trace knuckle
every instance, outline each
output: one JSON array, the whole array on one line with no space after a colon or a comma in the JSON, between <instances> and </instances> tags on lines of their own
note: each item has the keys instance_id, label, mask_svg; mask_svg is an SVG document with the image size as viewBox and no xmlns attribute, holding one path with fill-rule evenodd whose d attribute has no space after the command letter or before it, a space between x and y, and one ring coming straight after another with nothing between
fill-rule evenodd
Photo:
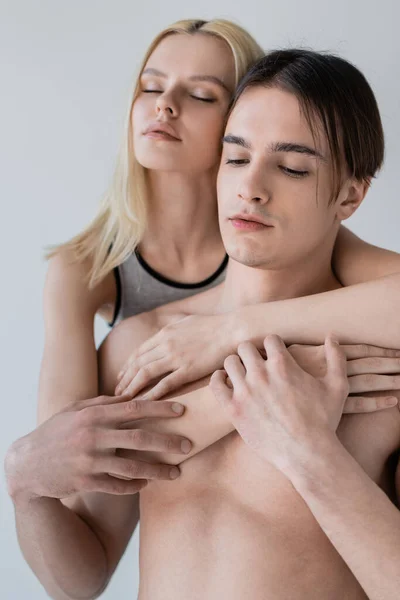
<instances>
[{"instance_id":1,"label":"knuckle","mask_svg":"<svg viewBox=\"0 0 400 600\"><path fill-rule=\"evenodd\" d=\"M143 470L143 468L138 462L134 461L127 461L127 462L124 469L124 473L130 478L134 479L139 478Z\"/></svg>"},{"instance_id":2,"label":"knuckle","mask_svg":"<svg viewBox=\"0 0 400 600\"><path fill-rule=\"evenodd\" d=\"M363 343L359 345L359 351L361 356L366 358L370 356L370 349L369 345Z\"/></svg>"},{"instance_id":3,"label":"knuckle","mask_svg":"<svg viewBox=\"0 0 400 600\"><path fill-rule=\"evenodd\" d=\"M373 371L379 369L382 363L382 359L381 359L377 357L368 357L370 358L366 359L365 364L367 367Z\"/></svg>"},{"instance_id":4,"label":"knuckle","mask_svg":"<svg viewBox=\"0 0 400 600\"><path fill-rule=\"evenodd\" d=\"M92 477L90 477L90 475L86 473L82 473L76 477L75 484L77 491L81 491L83 490L90 491L92 490L94 485L94 481Z\"/></svg>"},{"instance_id":5,"label":"knuckle","mask_svg":"<svg viewBox=\"0 0 400 600\"><path fill-rule=\"evenodd\" d=\"M145 365L141 367L140 372L141 376L145 378L146 379L150 377L151 375L151 370L149 365Z\"/></svg>"},{"instance_id":6,"label":"knuckle","mask_svg":"<svg viewBox=\"0 0 400 600\"><path fill-rule=\"evenodd\" d=\"M280 337L276 334L267 334L264 339L264 342L276 342L280 340Z\"/></svg>"},{"instance_id":7,"label":"knuckle","mask_svg":"<svg viewBox=\"0 0 400 600\"><path fill-rule=\"evenodd\" d=\"M143 406L138 400L134 399L130 400L125 403L125 409L129 416L139 416L142 412Z\"/></svg>"},{"instance_id":8,"label":"knuckle","mask_svg":"<svg viewBox=\"0 0 400 600\"><path fill-rule=\"evenodd\" d=\"M80 426L84 428L91 425L93 423L95 411L93 411L93 407L84 407L76 413L76 418L78 426Z\"/></svg>"},{"instance_id":9,"label":"knuckle","mask_svg":"<svg viewBox=\"0 0 400 600\"><path fill-rule=\"evenodd\" d=\"M167 450L175 450L179 443L177 439L173 437L168 437L165 441L165 446Z\"/></svg>"},{"instance_id":10,"label":"knuckle","mask_svg":"<svg viewBox=\"0 0 400 600\"><path fill-rule=\"evenodd\" d=\"M146 436L144 431L139 429L134 429L129 431L129 434L130 440L135 446L139 447L143 446L146 440Z\"/></svg>"},{"instance_id":11,"label":"knuckle","mask_svg":"<svg viewBox=\"0 0 400 600\"><path fill-rule=\"evenodd\" d=\"M171 339L167 338L164 343L166 352L169 354L173 354L174 352L174 345Z\"/></svg>"},{"instance_id":12,"label":"knuckle","mask_svg":"<svg viewBox=\"0 0 400 600\"><path fill-rule=\"evenodd\" d=\"M242 341L244 342L240 342L237 349L239 351L237 352L245 351L247 351L245 350L252 347L252 346L251 342L247 341Z\"/></svg>"},{"instance_id":13,"label":"knuckle","mask_svg":"<svg viewBox=\"0 0 400 600\"><path fill-rule=\"evenodd\" d=\"M389 388L394 390L400 388L400 377L395 375L392 375L390 378L390 385L392 386Z\"/></svg>"},{"instance_id":14,"label":"knuckle","mask_svg":"<svg viewBox=\"0 0 400 600\"><path fill-rule=\"evenodd\" d=\"M355 409L360 412L361 411L365 408L364 402L362 397L354 397L353 401Z\"/></svg>"},{"instance_id":15,"label":"knuckle","mask_svg":"<svg viewBox=\"0 0 400 600\"><path fill-rule=\"evenodd\" d=\"M371 387L374 385L375 381L375 375L371 373L368 373L364 375L364 381L367 386Z\"/></svg>"}]
</instances>

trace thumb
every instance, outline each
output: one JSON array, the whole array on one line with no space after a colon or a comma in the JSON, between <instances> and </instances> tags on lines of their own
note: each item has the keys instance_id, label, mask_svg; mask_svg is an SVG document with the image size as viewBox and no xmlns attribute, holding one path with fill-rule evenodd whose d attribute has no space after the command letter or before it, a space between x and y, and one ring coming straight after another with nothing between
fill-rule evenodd
<instances>
[{"instance_id":1,"label":"thumb","mask_svg":"<svg viewBox=\"0 0 400 600\"><path fill-rule=\"evenodd\" d=\"M347 360L345 352L341 347L337 338L332 335L328 335L325 340L325 352L327 368L326 378L333 382L339 383L340 382L345 382L348 386L347 373Z\"/></svg>"},{"instance_id":2,"label":"thumb","mask_svg":"<svg viewBox=\"0 0 400 600\"><path fill-rule=\"evenodd\" d=\"M233 392L232 388L228 387L227 382L228 377L225 370L218 370L213 373L209 383L209 386L217 400L223 407L228 408L230 407Z\"/></svg>"}]
</instances>

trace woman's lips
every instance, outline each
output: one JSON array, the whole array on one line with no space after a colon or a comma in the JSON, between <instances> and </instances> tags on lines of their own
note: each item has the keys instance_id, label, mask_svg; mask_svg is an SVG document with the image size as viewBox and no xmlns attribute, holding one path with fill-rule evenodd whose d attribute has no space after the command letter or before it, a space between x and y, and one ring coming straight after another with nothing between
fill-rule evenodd
<instances>
[{"instance_id":1,"label":"woman's lips","mask_svg":"<svg viewBox=\"0 0 400 600\"><path fill-rule=\"evenodd\" d=\"M246 220L238 218L235 218L230 220L233 226L237 229L245 230L250 231L257 231L265 229L269 229L273 227L254 221Z\"/></svg>"},{"instance_id":2,"label":"woman's lips","mask_svg":"<svg viewBox=\"0 0 400 600\"><path fill-rule=\"evenodd\" d=\"M146 137L157 140L178 142L182 140L180 140L172 136L165 132L157 131L150 131L145 134Z\"/></svg>"}]
</instances>

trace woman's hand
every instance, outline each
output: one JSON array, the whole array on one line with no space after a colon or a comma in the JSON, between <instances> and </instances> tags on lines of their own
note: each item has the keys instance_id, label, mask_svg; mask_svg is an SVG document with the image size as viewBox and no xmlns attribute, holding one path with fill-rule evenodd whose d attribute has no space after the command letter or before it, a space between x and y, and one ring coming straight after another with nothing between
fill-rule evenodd
<instances>
[{"instance_id":1,"label":"woman's hand","mask_svg":"<svg viewBox=\"0 0 400 600\"><path fill-rule=\"evenodd\" d=\"M341 349L346 357L346 367L350 392L345 404L343 412L350 413L371 412L397 405L397 399L400 395L400 351L368 345L360 344L358 345L342 345ZM325 346L290 345L288 351L304 371L315 377L324 377L327 369Z\"/></svg>"},{"instance_id":2,"label":"woman's hand","mask_svg":"<svg viewBox=\"0 0 400 600\"><path fill-rule=\"evenodd\" d=\"M187 383L201 379L221 367L226 356L235 350L237 345L232 326L232 318L226 314L220 315L192 315L166 325L156 334L143 343L130 357L123 367L118 377L119 382L115 391L117 395L124 393L133 397L150 384L159 381L146 395L146 399L157 400Z\"/></svg>"}]
</instances>

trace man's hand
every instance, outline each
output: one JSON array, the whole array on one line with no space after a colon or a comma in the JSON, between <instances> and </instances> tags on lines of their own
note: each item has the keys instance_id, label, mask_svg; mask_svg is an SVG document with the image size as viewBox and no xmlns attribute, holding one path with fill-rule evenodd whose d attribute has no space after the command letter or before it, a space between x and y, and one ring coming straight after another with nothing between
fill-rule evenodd
<instances>
[{"instance_id":1,"label":"man's hand","mask_svg":"<svg viewBox=\"0 0 400 600\"><path fill-rule=\"evenodd\" d=\"M179 435L152 433L126 424L143 419L156 417L175 418L183 414L184 406L176 402L139 400L131 400L128 396L113 397L101 396L93 399L74 403L50 418L29 434L13 443L7 454L5 464L9 493L13 498L20 497L28 499L40 497L65 498L73 494L83 492L102 492L121 495L137 493L152 479L175 479L180 473L176 466L161 464L152 464L140 460L140 451L165 451L187 455L191 447L190 441ZM118 456L116 449L138 450L138 459L129 459Z\"/></svg>"},{"instance_id":2,"label":"man's hand","mask_svg":"<svg viewBox=\"0 0 400 600\"><path fill-rule=\"evenodd\" d=\"M324 437L332 437L338 427L349 390L345 354L336 341L328 337L325 343L326 373L319 377L311 375L301 368L286 348L282 340L278 336L272 335L265 338L264 343L267 359L263 359L254 345L249 342L239 345L238 355L231 355L225 360L224 367L225 371L216 371L211 378L210 386L216 397L228 412L233 424L245 442L260 455L284 472L289 464L300 455L310 455ZM231 385L226 384L228 375Z\"/></svg>"}]
</instances>

